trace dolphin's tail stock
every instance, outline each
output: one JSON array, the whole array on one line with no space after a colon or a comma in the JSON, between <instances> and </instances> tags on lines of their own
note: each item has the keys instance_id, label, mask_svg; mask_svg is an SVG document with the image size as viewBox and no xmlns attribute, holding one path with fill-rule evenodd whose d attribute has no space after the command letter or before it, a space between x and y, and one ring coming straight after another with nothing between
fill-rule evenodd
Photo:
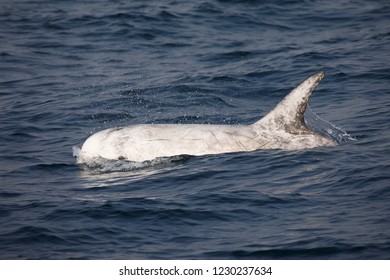
<instances>
[{"instance_id":1,"label":"dolphin's tail stock","mask_svg":"<svg viewBox=\"0 0 390 280\"><path fill-rule=\"evenodd\" d=\"M309 99L312 93L324 76L324 71L317 72L302 82L287 95L276 107L260 120L253 125L256 126L265 127L274 130L283 130L291 134L309 134L314 133L309 130L305 124L304 118L304 114L308 104Z\"/></svg>"}]
</instances>

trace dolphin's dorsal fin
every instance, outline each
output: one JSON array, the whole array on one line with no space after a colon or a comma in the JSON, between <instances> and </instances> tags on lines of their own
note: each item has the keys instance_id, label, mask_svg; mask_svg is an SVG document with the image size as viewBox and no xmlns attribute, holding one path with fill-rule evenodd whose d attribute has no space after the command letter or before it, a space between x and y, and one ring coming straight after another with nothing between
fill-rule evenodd
<instances>
[{"instance_id":1,"label":"dolphin's dorsal fin","mask_svg":"<svg viewBox=\"0 0 390 280\"><path fill-rule=\"evenodd\" d=\"M310 132L305 124L304 115L310 97L312 93L324 76L324 72L321 71L311 76L302 82L287 95L275 108L259 121L254 124L256 126L260 126L275 130L283 130L292 134L306 134Z\"/></svg>"}]
</instances>

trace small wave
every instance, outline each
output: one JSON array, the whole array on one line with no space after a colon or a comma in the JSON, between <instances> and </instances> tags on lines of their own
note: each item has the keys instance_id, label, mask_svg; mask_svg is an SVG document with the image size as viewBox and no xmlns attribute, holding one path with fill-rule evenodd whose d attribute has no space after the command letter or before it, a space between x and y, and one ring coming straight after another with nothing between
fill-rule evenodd
<instances>
[{"instance_id":1,"label":"small wave","mask_svg":"<svg viewBox=\"0 0 390 280\"><path fill-rule=\"evenodd\" d=\"M80 148L75 146L71 149L73 149L73 156L77 158L77 163L82 164L86 166L91 170L96 171L100 173L121 172L133 171L155 167L160 166L167 166L178 163L188 160L192 156L188 155L180 155L168 157L158 157L154 159L141 162L137 162L124 160L110 160L99 157L90 157L84 154Z\"/></svg>"},{"instance_id":2,"label":"small wave","mask_svg":"<svg viewBox=\"0 0 390 280\"><path fill-rule=\"evenodd\" d=\"M333 140L340 144L343 143L351 141L355 141L358 140L343 129L321 118L308 107L308 110L306 110L305 117L305 121L308 126L313 130L321 134L325 135L329 137Z\"/></svg>"}]
</instances>

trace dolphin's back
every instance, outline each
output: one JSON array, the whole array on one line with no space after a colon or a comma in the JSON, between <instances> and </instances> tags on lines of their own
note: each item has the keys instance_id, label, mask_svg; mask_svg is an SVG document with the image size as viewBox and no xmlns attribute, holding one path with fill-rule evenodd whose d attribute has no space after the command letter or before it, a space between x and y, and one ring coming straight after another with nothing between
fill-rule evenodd
<instances>
[{"instance_id":1,"label":"dolphin's back","mask_svg":"<svg viewBox=\"0 0 390 280\"><path fill-rule=\"evenodd\" d=\"M255 130L250 126L212 125L205 125L189 124L185 125L163 124L157 124L155 125L137 125L120 128L108 129L97 133L91 136L84 144L82 148L84 152L108 159L125 159L133 161L140 161L149 160L158 157L165 157L185 154L190 155L200 155L225 153L239 151L252 151L257 149L265 143L264 139L259 138Z\"/></svg>"},{"instance_id":2,"label":"dolphin's back","mask_svg":"<svg viewBox=\"0 0 390 280\"><path fill-rule=\"evenodd\" d=\"M90 158L97 157L113 160L123 159L131 161L140 161L151 160L158 157L167 157L179 155L197 155L216 154L233 152L252 151L260 149L276 149L293 150L335 145L334 141L308 129L305 124L304 115L311 94L324 76L322 71L309 77L288 94L275 108L259 121L251 125L212 125L190 124L144 124L104 130L89 137L82 146L83 155Z\"/></svg>"}]
</instances>

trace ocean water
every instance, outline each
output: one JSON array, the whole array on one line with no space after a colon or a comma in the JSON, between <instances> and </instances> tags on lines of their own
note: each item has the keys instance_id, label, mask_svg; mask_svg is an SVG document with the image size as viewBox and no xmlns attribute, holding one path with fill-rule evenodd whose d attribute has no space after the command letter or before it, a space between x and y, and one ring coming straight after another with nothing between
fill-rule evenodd
<instances>
[{"instance_id":1,"label":"ocean water","mask_svg":"<svg viewBox=\"0 0 390 280\"><path fill-rule=\"evenodd\" d=\"M388 1L296 1L292 0L268 1L243 0L149 1L67 1L0 1L0 259L390 259L390 5ZM341 142L338 146L291 152L272 150L164 160L139 165L120 162L103 162L95 168L77 164L74 154L90 134L106 128L143 123L250 124L261 118L295 86L309 75L322 69L327 74L312 96L309 113L313 128L334 131L333 136Z\"/></svg>"}]
</instances>

